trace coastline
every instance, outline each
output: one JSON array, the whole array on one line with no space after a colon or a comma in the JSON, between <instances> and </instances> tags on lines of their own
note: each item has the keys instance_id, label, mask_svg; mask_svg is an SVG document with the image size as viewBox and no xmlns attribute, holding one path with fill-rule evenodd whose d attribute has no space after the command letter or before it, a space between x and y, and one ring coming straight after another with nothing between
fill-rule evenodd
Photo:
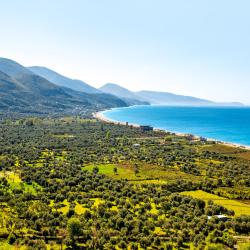
<instances>
[{"instance_id":1,"label":"coastline","mask_svg":"<svg viewBox=\"0 0 250 250\"><path fill-rule=\"evenodd\" d=\"M110 119L104 116L103 112L105 111L99 111L100 112L96 112L92 113L93 117L96 119L106 123L110 123L118 125L122 125L126 126L128 124L125 122L121 122ZM128 125L136 128L138 128L141 126L138 124L133 124L129 123ZM104 110L106 111L108 110Z\"/></svg>"},{"instance_id":2,"label":"coastline","mask_svg":"<svg viewBox=\"0 0 250 250\"><path fill-rule=\"evenodd\" d=\"M141 127L140 126L139 124L135 124L131 123L121 122L107 118L103 113L104 112L109 110L103 110L105 111L100 111L92 113L93 117L96 119L106 123L111 123L117 125L121 125L125 126L128 125L137 128ZM210 142L214 142L217 144L219 144L227 146L241 149L250 150L250 146L233 143L210 138L202 137L204 138L208 141ZM155 131L159 130L175 134L176 135L181 137L185 137L191 134L175 132L169 131L165 129L154 128L154 132ZM192 136L196 139L201 138L201 136L195 135L192 134Z\"/></svg>"}]
</instances>

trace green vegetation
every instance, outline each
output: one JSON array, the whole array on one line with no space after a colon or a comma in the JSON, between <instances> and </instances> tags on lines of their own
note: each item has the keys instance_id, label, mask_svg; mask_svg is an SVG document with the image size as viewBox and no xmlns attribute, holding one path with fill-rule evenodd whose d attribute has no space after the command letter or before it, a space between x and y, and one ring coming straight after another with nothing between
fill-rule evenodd
<instances>
[{"instance_id":1,"label":"green vegetation","mask_svg":"<svg viewBox=\"0 0 250 250\"><path fill-rule=\"evenodd\" d=\"M189 191L183 192L180 194L187 195L188 195L195 198L201 199L207 202L209 201L213 201L214 203L222 206L228 209L229 210L233 210L236 216L245 215L250 215L250 205L239 202L240 201L231 200L212 194L205 192L201 190L198 190L194 191Z\"/></svg>"},{"instance_id":2,"label":"green vegetation","mask_svg":"<svg viewBox=\"0 0 250 250\"><path fill-rule=\"evenodd\" d=\"M143 132L137 128L102 123L94 120L86 120L79 117L67 117L58 119L46 118L42 119L32 118L17 120L4 120L0 125L0 249L232 249L235 244L243 249L247 247L250 229L249 191L250 185L250 161L247 157L248 151L215 144L211 142L191 141L187 138L160 131ZM226 215L226 220L219 219L217 215Z\"/></svg>"}]
</instances>

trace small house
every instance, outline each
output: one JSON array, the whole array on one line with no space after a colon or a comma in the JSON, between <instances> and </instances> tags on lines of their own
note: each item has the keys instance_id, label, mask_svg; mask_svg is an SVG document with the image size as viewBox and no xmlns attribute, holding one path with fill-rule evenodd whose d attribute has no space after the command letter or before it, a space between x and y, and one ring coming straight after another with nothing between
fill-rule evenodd
<instances>
[{"instance_id":1,"label":"small house","mask_svg":"<svg viewBox=\"0 0 250 250\"><path fill-rule=\"evenodd\" d=\"M151 126L145 125L141 125L140 128L143 132L149 131L153 131L153 127Z\"/></svg>"},{"instance_id":2,"label":"small house","mask_svg":"<svg viewBox=\"0 0 250 250\"><path fill-rule=\"evenodd\" d=\"M207 142L207 138L203 137L200 137L200 141L203 142Z\"/></svg>"}]
</instances>

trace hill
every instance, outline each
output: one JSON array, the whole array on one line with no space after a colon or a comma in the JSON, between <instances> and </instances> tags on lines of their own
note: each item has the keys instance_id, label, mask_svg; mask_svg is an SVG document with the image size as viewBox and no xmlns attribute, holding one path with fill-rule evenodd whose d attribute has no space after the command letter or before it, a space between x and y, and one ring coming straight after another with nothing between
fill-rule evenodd
<instances>
[{"instance_id":1,"label":"hill","mask_svg":"<svg viewBox=\"0 0 250 250\"><path fill-rule=\"evenodd\" d=\"M40 76L57 85L73 89L74 90L89 93L100 93L102 92L95 88L80 80L77 80L71 79L60 74L52 70L45 67L36 66L32 66L27 68L35 74Z\"/></svg>"},{"instance_id":2,"label":"hill","mask_svg":"<svg viewBox=\"0 0 250 250\"><path fill-rule=\"evenodd\" d=\"M122 97L123 98L134 99L138 99L139 97L131 91L130 91L127 89L118 85L119 84L110 83L108 83L98 89L102 90L101 91L112 94L118 96Z\"/></svg>"},{"instance_id":3,"label":"hill","mask_svg":"<svg viewBox=\"0 0 250 250\"><path fill-rule=\"evenodd\" d=\"M108 93L118 97L122 99L130 105L136 105L149 104L149 102L141 99L141 98L134 93L125 88L113 83L108 83L98 89L102 91L103 92Z\"/></svg>"}]
</instances>

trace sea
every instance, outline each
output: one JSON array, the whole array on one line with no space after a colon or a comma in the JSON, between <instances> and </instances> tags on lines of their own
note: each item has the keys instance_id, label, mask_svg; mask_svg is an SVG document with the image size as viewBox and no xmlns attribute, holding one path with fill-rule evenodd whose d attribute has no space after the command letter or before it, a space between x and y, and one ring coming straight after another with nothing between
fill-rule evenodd
<instances>
[{"instance_id":1,"label":"sea","mask_svg":"<svg viewBox=\"0 0 250 250\"><path fill-rule=\"evenodd\" d=\"M145 125L149 125L155 128L166 130L171 132L180 133L191 134L225 142L246 146L250 146L250 107L187 107L173 106L151 105L141 105L139 106L134 106L123 108L116 108L109 110L103 111L102 114L107 119L118 122L127 122L130 124Z\"/></svg>"}]
</instances>

